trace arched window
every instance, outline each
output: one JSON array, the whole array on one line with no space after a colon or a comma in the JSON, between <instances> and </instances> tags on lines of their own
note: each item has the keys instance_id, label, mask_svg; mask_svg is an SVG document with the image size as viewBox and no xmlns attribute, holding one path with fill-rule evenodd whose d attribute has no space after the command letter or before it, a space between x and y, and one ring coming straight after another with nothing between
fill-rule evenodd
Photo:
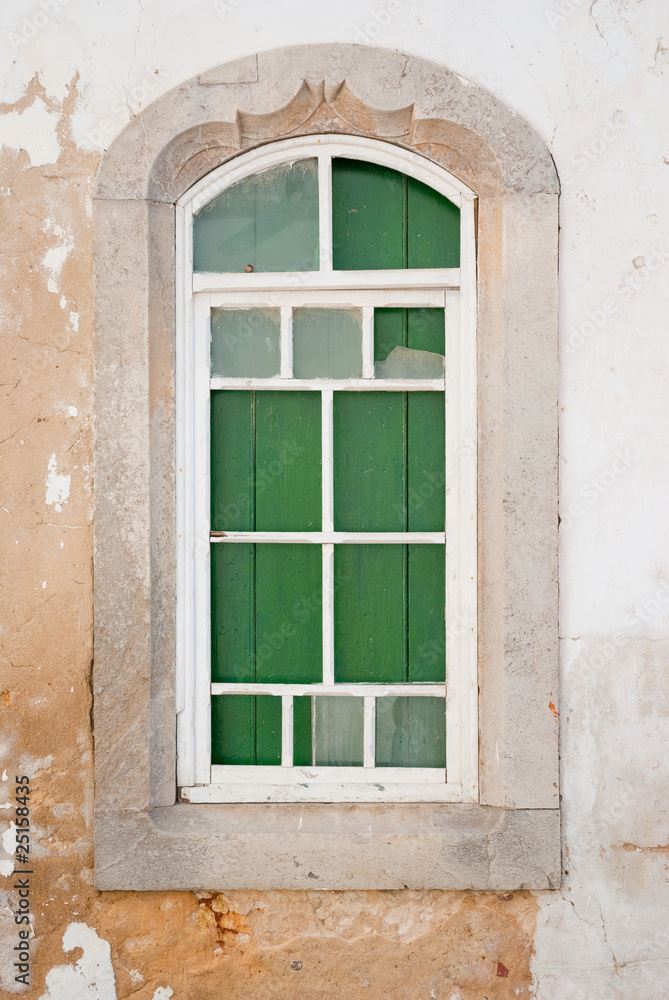
<instances>
[{"instance_id":1,"label":"arched window","mask_svg":"<svg viewBox=\"0 0 669 1000\"><path fill-rule=\"evenodd\" d=\"M184 801L468 801L477 800L476 545L476 385L474 193L443 169L409 151L364 138L323 135L290 139L262 146L223 165L191 188L178 204L177 259L180 263L177 356L178 665L181 696L178 724L178 781Z\"/></svg>"},{"instance_id":2,"label":"arched window","mask_svg":"<svg viewBox=\"0 0 669 1000\"><path fill-rule=\"evenodd\" d=\"M298 889L547 888L560 883L560 835L557 735L557 176L548 149L525 121L491 95L434 62L367 46L321 45L269 51L182 83L136 116L103 156L95 191L95 878L98 889L191 888L204 885Z\"/></svg>"}]
</instances>

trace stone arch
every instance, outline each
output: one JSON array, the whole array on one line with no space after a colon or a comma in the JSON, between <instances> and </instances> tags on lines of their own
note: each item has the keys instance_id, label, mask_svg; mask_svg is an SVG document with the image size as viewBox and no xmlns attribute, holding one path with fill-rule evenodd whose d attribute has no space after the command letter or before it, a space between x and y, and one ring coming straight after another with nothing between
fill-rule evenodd
<instances>
[{"instance_id":1,"label":"stone arch","mask_svg":"<svg viewBox=\"0 0 669 1000\"><path fill-rule=\"evenodd\" d=\"M95 188L96 538L95 594L96 876L99 888L161 888L222 882L249 886L244 873L264 850L263 885L302 887L300 871L276 856L277 831L242 834L231 849L225 829L259 830L263 806L228 809L175 805L175 629L174 371L175 345L175 202L190 186L221 163L258 145L289 136L333 132L361 135L409 148L447 169L476 193L478 202L479 536L480 806L387 806L377 820L387 859L381 866L357 842L357 819L328 804L309 808L322 830L332 829L337 845L317 849L323 887L393 888L396 884L435 888L546 887L560 880L557 732L548 704L557 689L557 174L547 147L527 123L488 92L436 63L368 46L326 44L277 49L218 67L170 90L136 116L103 154ZM230 881L228 866L234 854L241 881ZM143 845L130 851L118 839Z\"/></svg>"}]
</instances>

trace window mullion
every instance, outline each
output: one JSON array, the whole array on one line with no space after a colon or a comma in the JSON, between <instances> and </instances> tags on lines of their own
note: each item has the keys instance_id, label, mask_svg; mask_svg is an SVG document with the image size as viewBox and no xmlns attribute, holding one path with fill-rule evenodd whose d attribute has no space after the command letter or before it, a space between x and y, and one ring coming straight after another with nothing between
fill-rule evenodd
<instances>
[{"instance_id":1,"label":"window mullion","mask_svg":"<svg viewBox=\"0 0 669 1000\"><path fill-rule=\"evenodd\" d=\"M281 306L280 313L280 377L284 379L292 378L293 372L293 351L292 318L293 312L292 308L289 304L288 306Z\"/></svg>"},{"instance_id":2,"label":"window mullion","mask_svg":"<svg viewBox=\"0 0 669 1000\"><path fill-rule=\"evenodd\" d=\"M323 683L334 684L334 543L325 543L322 547L322 617L323 655ZM321 394L322 409L321 413L322 429L322 531L332 532L334 527L333 514L333 390L323 390Z\"/></svg>"},{"instance_id":3,"label":"window mullion","mask_svg":"<svg viewBox=\"0 0 669 1000\"><path fill-rule=\"evenodd\" d=\"M294 725L293 694L292 694L282 695L282 750L281 763L282 767L293 767Z\"/></svg>"},{"instance_id":4,"label":"window mullion","mask_svg":"<svg viewBox=\"0 0 669 1000\"><path fill-rule=\"evenodd\" d=\"M364 306L362 310L362 374L364 379L372 379L374 376L374 306Z\"/></svg>"},{"instance_id":5,"label":"window mullion","mask_svg":"<svg viewBox=\"0 0 669 1000\"><path fill-rule=\"evenodd\" d=\"M332 159L330 153L320 153L318 157L319 199L319 271L332 271L333 267L332 238Z\"/></svg>"},{"instance_id":6,"label":"window mullion","mask_svg":"<svg viewBox=\"0 0 669 1000\"><path fill-rule=\"evenodd\" d=\"M375 764L376 722L376 698L367 696L364 699L364 751L363 768L373 768Z\"/></svg>"}]
</instances>

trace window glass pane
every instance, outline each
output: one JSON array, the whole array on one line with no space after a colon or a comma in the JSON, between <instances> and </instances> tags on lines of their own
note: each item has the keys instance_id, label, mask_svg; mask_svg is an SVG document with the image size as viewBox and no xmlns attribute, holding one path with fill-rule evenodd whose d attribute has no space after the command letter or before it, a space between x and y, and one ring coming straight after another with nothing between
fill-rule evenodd
<instances>
[{"instance_id":1,"label":"window glass pane","mask_svg":"<svg viewBox=\"0 0 669 1000\"><path fill-rule=\"evenodd\" d=\"M335 545L335 593L334 598L335 678L336 682L401 682L407 680L407 646L406 547L402 545Z\"/></svg>"},{"instance_id":2,"label":"window glass pane","mask_svg":"<svg viewBox=\"0 0 669 1000\"><path fill-rule=\"evenodd\" d=\"M240 181L224 191L201 209L193 219L194 270L202 272L243 272L250 268L255 271L309 271L318 269L318 184L317 161L313 158L274 167Z\"/></svg>"},{"instance_id":3,"label":"window glass pane","mask_svg":"<svg viewBox=\"0 0 669 1000\"><path fill-rule=\"evenodd\" d=\"M407 478L407 493L406 497L407 527L409 531L445 531L445 398L442 392L408 392L407 397Z\"/></svg>"},{"instance_id":4,"label":"window glass pane","mask_svg":"<svg viewBox=\"0 0 669 1000\"><path fill-rule=\"evenodd\" d=\"M385 697L376 699L376 766L446 768L446 751L445 700L441 698L413 697Z\"/></svg>"},{"instance_id":5,"label":"window glass pane","mask_svg":"<svg viewBox=\"0 0 669 1000\"><path fill-rule=\"evenodd\" d=\"M256 681L255 658L255 545L243 543L237 544L211 544L211 673L213 682L227 682L232 681L252 683Z\"/></svg>"},{"instance_id":6,"label":"window glass pane","mask_svg":"<svg viewBox=\"0 0 669 1000\"><path fill-rule=\"evenodd\" d=\"M460 211L452 202L426 185L397 171L371 163L335 157L332 163L333 228L333 265L335 269L430 268L459 267Z\"/></svg>"},{"instance_id":7,"label":"window glass pane","mask_svg":"<svg viewBox=\"0 0 669 1000\"><path fill-rule=\"evenodd\" d=\"M212 697L212 763L223 765L281 765L281 698L268 696L224 695Z\"/></svg>"},{"instance_id":8,"label":"window glass pane","mask_svg":"<svg viewBox=\"0 0 669 1000\"><path fill-rule=\"evenodd\" d=\"M335 545L335 592L334 596L335 678L337 682L442 682L445 678L445 546L429 544L397 545Z\"/></svg>"},{"instance_id":9,"label":"window glass pane","mask_svg":"<svg viewBox=\"0 0 669 1000\"><path fill-rule=\"evenodd\" d=\"M321 398L318 392L263 391L255 394L256 402L255 432L256 436L255 470L256 482L256 530L288 531L297 530L315 531L321 529Z\"/></svg>"},{"instance_id":10,"label":"window glass pane","mask_svg":"<svg viewBox=\"0 0 669 1000\"><path fill-rule=\"evenodd\" d=\"M358 309L325 309L299 308L293 312L293 366L295 378L341 378L362 376L362 311Z\"/></svg>"},{"instance_id":11,"label":"window glass pane","mask_svg":"<svg viewBox=\"0 0 669 1000\"><path fill-rule=\"evenodd\" d=\"M424 392L337 392L334 396L334 522L336 531L443 531L445 522L445 499L444 495L445 451L444 394Z\"/></svg>"},{"instance_id":12,"label":"window glass pane","mask_svg":"<svg viewBox=\"0 0 669 1000\"><path fill-rule=\"evenodd\" d=\"M408 680L415 682L441 682L445 680L445 545L414 544L408 546L407 578L408 582Z\"/></svg>"},{"instance_id":13,"label":"window glass pane","mask_svg":"<svg viewBox=\"0 0 669 1000\"><path fill-rule=\"evenodd\" d=\"M308 544L258 544L256 550L256 681L261 682L307 683L322 681L322 558L320 546Z\"/></svg>"},{"instance_id":14,"label":"window glass pane","mask_svg":"<svg viewBox=\"0 0 669 1000\"><path fill-rule=\"evenodd\" d=\"M280 309L212 309L211 322L211 375L215 376L264 378L278 375L280 371Z\"/></svg>"},{"instance_id":15,"label":"window glass pane","mask_svg":"<svg viewBox=\"0 0 669 1000\"><path fill-rule=\"evenodd\" d=\"M210 408L211 430L211 459L210 463L211 497L211 529L218 531L249 531L255 528L255 393L246 390L232 391L217 390L211 392Z\"/></svg>"},{"instance_id":16,"label":"window glass pane","mask_svg":"<svg viewBox=\"0 0 669 1000\"><path fill-rule=\"evenodd\" d=\"M363 725L364 703L361 697L315 697L315 764L321 766L363 766Z\"/></svg>"},{"instance_id":17,"label":"window glass pane","mask_svg":"<svg viewBox=\"0 0 669 1000\"><path fill-rule=\"evenodd\" d=\"M211 393L211 525L215 531L240 530L321 530L321 409L320 394L315 392L216 390Z\"/></svg>"},{"instance_id":18,"label":"window glass pane","mask_svg":"<svg viewBox=\"0 0 669 1000\"><path fill-rule=\"evenodd\" d=\"M214 543L211 547L212 656L212 680L222 682L257 682L306 683L319 682L322 678L322 563L320 546L304 544L278 544Z\"/></svg>"},{"instance_id":19,"label":"window glass pane","mask_svg":"<svg viewBox=\"0 0 669 1000\"><path fill-rule=\"evenodd\" d=\"M378 378L442 378L444 373L445 334L444 309L375 308L374 321L375 375Z\"/></svg>"},{"instance_id":20,"label":"window glass pane","mask_svg":"<svg viewBox=\"0 0 669 1000\"><path fill-rule=\"evenodd\" d=\"M432 188L412 178L407 178L407 268L455 268L460 266L460 212L459 208Z\"/></svg>"},{"instance_id":21,"label":"window glass pane","mask_svg":"<svg viewBox=\"0 0 669 1000\"><path fill-rule=\"evenodd\" d=\"M294 766L309 766L313 764L312 755L312 713L313 699L308 696L298 696L293 698L293 730L294 734L293 747L293 760Z\"/></svg>"}]
</instances>

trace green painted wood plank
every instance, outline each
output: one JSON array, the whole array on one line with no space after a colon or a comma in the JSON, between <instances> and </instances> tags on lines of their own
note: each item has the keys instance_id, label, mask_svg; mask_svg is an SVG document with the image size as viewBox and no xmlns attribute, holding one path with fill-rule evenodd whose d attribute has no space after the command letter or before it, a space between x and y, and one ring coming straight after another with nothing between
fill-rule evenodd
<instances>
[{"instance_id":1,"label":"green painted wood plank","mask_svg":"<svg viewBox=\"0 0 669 1000\"><path fill-rule=\"evenodd\" d=\"M413 767L446 767L446 749L445 700L436 698L389 697L376 699L376 766Z\"/></svg>"},{"instance_id":2,"label":"green painted wood plank","mask_svg":"<svg viewBox=\"0 0 669 1000\"><path fill-rule=\"evenodd\" d=\"M361 161L334 158L332 166L333 224L333 261L335 269L423 268L458 267L460 256L460 211L456 205L430 187L397 171Z\"/></svg>"},{"instance_id":3,"label":"green painted wood plank","mask_svg":"<svg viewBox=\"0 0 669 1000\"><path fill-rule=\"evenodd\" d=\"M333 265L336 270L398 268L406 267L406 179L400 172L370 163L335 157L332 162L333 236Z\"/></svg>"},{"instance_id":4,"label":"green painted wood plank","mask_svg":"<svg viewBox=\"0 0 669 1000\"><path fill-rule=\"evenodd\" d=\"M281 765L282 713L281 698L261 695L255 697L255 723L256 749L255 764L260 765Z\"/></svg>"},{"instance_id":5,"label":"green painted wood plank","mask_svg":"<svg viewBox=\"0 0 669 1000\"><path fill-rule=\"evenodd\" d=\"M255 421L256 447L256 530L265 531L321 530L321 398L318 392L263 391L256 394Z\"/></svg>"},{"instance_id":6,"label":"green painted wood plank","mask_svg":"<svg viewBox=\"0 0 669 1000\"><path fill-rule=\"evenodd\" d=\"M255 411L254 393L247 391L211 391L211 530L224 531L247 531L255 529L255 472L254 435Z\"/></svg>"},{"instance_id":7,"label":"green painted wood plank","mask_svg":"<svg viewBox=\"0 0 669 1000\"><path fill-rule=\"evenodd\" d=\"M412 531L445 531L445 408L444 393L430 392L408 392L407 397L407 493L408 529Z\"/></svg>"},{"instance_id":8,"label":"green painted wood plank","mask_svg":"<svg viewBox=\"0 0 669 1000\"><path fill-rule=\"evenodd\" d=\"M445 548L441 545L415 545L408 545L408 649L409 665L408 680L415 682L441 682L445 680Z\"/></svg>"},{"instance_id":9,"label":"green painted wood plank","mask_svg":"<svg viewBox=\"0 0 669 1000\"><path fill-rule=\"evenodd\" d=\"M334 530L347 531L400 531L406 529L406 498L405 425L406 393L374 392L336 392L334 396L333 424L334 432Z\"/></svg>"},{"instance_id":10,"label":"green painted wood plank","mask_svg":"<svg viewBox=\"0 0 669 1000\"><path fill-rule=\"evenodd\" d=\"M294 735L293 758L294 766L312 766L312 698L308 696L298 696L293 698L293 727Z\"/></svg>"},{"instance_id":11,"label":"green painted wood plank","mask_svg":"<svg viewBox=\"0 0 669 1000\"><path fill-rule=\"evenodd\" d=\"M293 369L296 378L345 378L362 376L362 309L296 308L293 314Z\"/></svg>"},{"instance_id":12,"label":"green painted wood plank","mask_svg":"<svg viewBox=\"0 0 669 1000\"><path fill-rule=\"evenodd\" d=\"M310 271L318 269L319 252L317 159L311 158L277 166L245 178L224 191L201 209L194 217L193 228L194 270L209 272L244 272L249 265L256 271Z\"/></svg>"},{"instance_id":13,"label":"green painted wood plank","mask_svg":"<svg viewBox=\"0 0 669 1000\"><path fill-rule=\"evenodd\" d=\"M443 356L445 352L445 313L443 308L417 308L406 310L407 316L407 339L406 346L411 349L432 352Z\"/></svg>"},{"instance_id":14,"label":"green painted wood plank","mask_svg":"<svg viewBox=\"0 0 669 1000\"><path fill-rule=\"evenodd\" d=\"M407 198L408 232L408 262L406 266L410 268L457 268L460 264L460 211L458 207L433 189L413 178L409 178Z\"/></svg>"},{"instance_id":15,"label":"green painted wood plank","mask_svg":"<svg viewBox=\"0 0 669 1000\"><path fill-rule=\"evenodd\" d=\"M322 678L322 561L320 546L305 544L257 544L256 550L256 682L306 683L319 682Z\"/></svg>"},{"instance_id":16,"label":"green painted wood plank","mask_svg":"<svg viewBox=\"0 0 669 1000\"><path fill-rule=\"evenodd\" d=\"M239 695L211 697L212 764L233 764L246 765L255 764L256 752L255 725L255 700L253 696Z\"/></svg>"},{"instance_id":17,"label":"green painted wood plank","mask_svg":"<svg viewBox=\"0 0 669 1000\"><path fill-rule=\"evenodd\" d=\"M240 377L267 377L278 376L280 369L280 309L212 309L211 322L211 374L215 376Z\"/></svg>"},{"instance_id":18,"label":"green painted wood plank","mask_svg":"<svg viewBox=\"0 0 669 1000\"><path fill-rule=\"evenodd\" d=\"M275 696L223 695L212 697L211 707L212 719L212 763L224 765L281 765L281 699Z\"/></svg>"},{"instance_id":19,"label":"green painted wood plank","mask_svg":"<svg viewBox=\"0 0 669 1000\"><path fill-rule=\"evenodd\" d=\"M227 545L218 543L211 545L211 623L212 645L211 658L212 682L255 682L255 545L244 543Z\"/></svg>"},{"instance_id":20,"label":"green painted wood plank","mask_svg":"<svg viewBox=\"0 0 669 1000\"><path fill-rule=\"evenodd\" d=\"M407 680L407 636L406 545L335 545L334 637L335 641L335 680L339 682L401 682Z\"/></svg>"}]
</instances>

